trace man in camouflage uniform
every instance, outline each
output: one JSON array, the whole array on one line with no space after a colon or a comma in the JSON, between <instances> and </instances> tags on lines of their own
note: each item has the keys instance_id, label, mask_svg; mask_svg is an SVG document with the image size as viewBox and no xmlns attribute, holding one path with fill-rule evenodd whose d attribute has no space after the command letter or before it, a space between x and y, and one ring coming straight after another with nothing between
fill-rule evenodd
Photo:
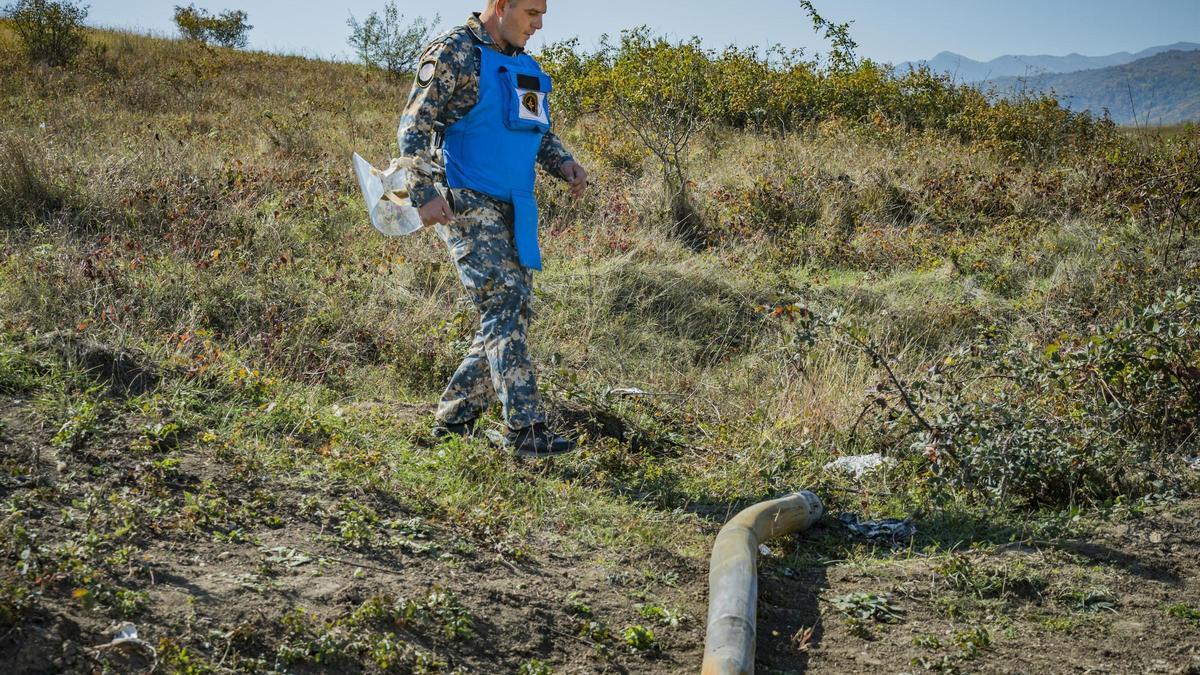
<instances>
[{"instance_id":1,"label":"man in camouflage uniform","mask_svg":"<svg viewBox=\"0 0 1200 675\"><path fill-rule=\"evenodd\" d=\"M480 313L481 327L440 400L435 435L469 435L495 395L500 399L507 429L503 439L522 456L552 455L574 449L574 442L547 431L526 339L531 314L532 276L524 251L514 239L514 204L474 189L451 186L445 199L434 185L440 177L418 167L410 172L408 192L425 225L432 224L447 247L463 284ZM397 131L401 156L417 158L416 167L442 166L438 138L481 103L481 60L522 58L521 63L535 63L522 53L529 37L541 27L547 0L489 0L485 10L435 39L422 54L414 84ZM547 106L546 128L536 151L536 162L547 172L567 182L574 196L579 197L586 187L587 174L549 129ZM494 50L498 57L479 50ZM532 265L540 270L540 257ZM488 84L489 98L495 86Z\"/></svg>"}]
</instances>

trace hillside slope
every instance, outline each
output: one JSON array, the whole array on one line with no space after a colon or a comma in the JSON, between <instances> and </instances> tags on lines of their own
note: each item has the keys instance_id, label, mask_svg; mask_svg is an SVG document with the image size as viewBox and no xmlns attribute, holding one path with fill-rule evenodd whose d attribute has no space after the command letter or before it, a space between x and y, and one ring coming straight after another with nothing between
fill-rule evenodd
<instances>
[{"instance_id":1,"label":"hillside slope","mask_svg":"<svg viewBox=\"0 0 1200 675\"><path fill-rule=\"evenodd\" d=\"M802 127L708 125L685 150L692 213L705 239L681 237L661 167L622 120L592 113L558 129L594 176L581 201L544 176L538 187L546 270L536 275L530 347L553 425L581 439L579 452L547 462L522 461L483 438L440 440L431 436L432 405L473 337L479 319L433 231L387 240L369 227L348 158L356 150L379 165L392 155L400 103L410 85L363 67L93 30L93 49L71 70L26 63L10 33L0 30L0 669L7 673L695 673L703 650L709 546L721 525L744 505L806 487L823 497L831 517L806 534L773 540L760 555L759 673L1193 671L1200 667L1200 547L1194 522L1200 507L1200 231L1200 130L1134 138L1069 117L1050 103L994 110L982 132L905 129L888 114L823 117ZM916 534L895 540L854 533L838 516L909 519ZM888 459L861 476L826 467L833 459L875 452ZM927 81L914 97L947 92ZM495 408L482 425L502 426Z\"/></svg>"},{"instance_id":2,"label":"hillside slope","mask_svg":"<svg viewBox=\"0 0 1200 675\"><path fill-rule=\"evenodd\" d=\"M1075 111L1088 110L1098 115L1107 110L1115 122L1122 125L1169 125L1200 120L1200 50L1187 51L1169 51L1124 65L1072 73L1021 78L1005 78L988 81L982 86L993 87L1001 93L1052 91L1064 105Z\"/></svg>"},{"instance_id":3,"label":"hillside slope","mask_svg":"<svg viewBox=\"0 0 1200 675\"><path fill-rule=\"evenodd\" d=\"M1065 56L1045 55L1004 55L985 62L979 61L948 51L942 52L931 59L900 63L895 67L900 73L926 65L935 72L947 75L959 82L971 83L1007 77L1029 77L1046 74L1067 73L1117 66L1148 58L1167 51L1188 51L1200 49L1200 43L1180 42L1153 47L1135 53L1121 52L1099 56L1086 56L1074 53Z\"/></svg>"}]
</instances>

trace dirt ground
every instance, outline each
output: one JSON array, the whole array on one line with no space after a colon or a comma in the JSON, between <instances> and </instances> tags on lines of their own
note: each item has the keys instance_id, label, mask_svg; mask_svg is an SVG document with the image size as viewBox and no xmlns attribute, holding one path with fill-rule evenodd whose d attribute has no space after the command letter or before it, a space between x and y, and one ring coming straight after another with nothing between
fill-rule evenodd
<instances>
[{"instance_id":1,"label":"dirt ground","mask_svg":"<svg viewBox=\"0 0 1200 675\"><path fill-rule=\"evenodd\" d=\"M274 670L280 643L287 643L287 616L301 606L318 620L343 618L372 597L423 598L447 591L471 618L470 637L449 638L420 620L385 628L430 656L425 664L402 664L392 671L454 672L515 671L532 659L553 665L553 672L688 672L698 660L703 644L702 611L690 590L701 580L701 564L665 554L651 554L651 559L606 559L554 553L564 548L559 534L524 542L526 554L513 559L486 549L486 542L457 539L438 526L424 524L407 544L391 551L348 552L330 543L321 525L298 513L302 495L275 485L277 522L241 533L236 541L216 542L171 528L168 514L154 532L137 539L132 559L115 566L109 556L90 573L146 595L141 609L129 617L145 644L158 649L158 670L189 672L177 662L164 665L164 647L186 646L193 660L224 673L232 668ZM79 531L60 525L60 511L78 503L81 494L97 491L107 494L137 483L147 461L127 451L129 440L117 434L73 451L56 450L49 441L55 430L38 427L28 401L8 400L0 408L7 432L0 439L0 460L4 461L0 499L22 505L21 522L44 551L78 539ZM78 599L77 587L87 582L60 568L32 579L39 599L18 624L0 633L0 662L5 673L147 672L156 665L148 649L129 645L114 649L96 648L110 641L123 617ZM689 619L675 627L655 627L656 649L634 654L621 643L621 627L649 623L634 611L632 599L645 596L646 580L625 570L662 570L673 586L654 593L658 603L683 607ZM164 503L173 504L203 484L215 484L230 505L236 503L220 462L211 457L189 457L172 472ZM282 665L289 672L362 672L356 663ZM402 496L360 495L399 520L406 518ZM0 584L14 584L18 560L10 558L0 571Z\"/></svg>"},{"instance_id":2,"label":"dirt ground","mask_svg":"<svg viewBox=\"0 0 1200 675\"><path fill-rule=\"evenodd\" d=\"M871 559L792 571L781 563L767 561L760 570L759 672L797 673L934 672L1018 673L1200 673L1200 528L1200 500L1160 506L1123 523L1103 525L1083 537L1014 543L946 556L913 556L904 551ZM897 616L855 624L835 604L834 599L856 593L884 595Z\"/></svg>"},{"instance_id":3,"label":"dirt ground","mask_svg":"<svg viewBox=\"0 0 1200 675\"><path fill-rule=\"evenodd\" d=\"M23 583L35 593L13 623L0 632L0 662L5 673L212 672L284 670L290 672L379 672L371 658L287 661L288 649L329 640L352 652L355 629L377 649L381 637L393 636L411 651L388 667L399 672L695 673L703 654L707 562L653 551L606 557L596 552L564 554L567 533L549 533L523 543L521 556L489 549L489 541L459 538L437 523L392 527L399 545L352 552L331 542L322 520L305 513L305 495L283 482L262 486L271 499L233 478L218 456L186 456L156 481L147 458L129 451L131 438L119 430L67 451L50 442L56 431L40 425L31 402L9 398L0 405L0 451L4 533L35 533L33 547L45 553L37 570L22 569L20 546L6 545L0 584L10 591ZM905 548L800 566L792 562L806 546L847 536L833 523L773 545L760 570L758 673L930 672L1200 673L1200 500L1159 505L1089 531L1086 536L971 547L960 541L957 553L919 554ZM243 521L245 531L215 537L179 524L198 511L186 494L220 495L222 508L234 509L259 500L266 518ZM633 609L638 598L649 598L680 613L677 625L654 624L656 648L638 652L625 646L621 627L652 623ZM430 599L413 617L377 624L336 624L375 597ZM156 515L123 533L119 495L155 495ZM408 516L403 495L354 494L402 522ZM134 607L90 599L118 586L140 596ZM104 648L125 620L136 626L141 643ZM470 633L453 635L446 608L470 617ZM109 534L89 545L87 530ZM296 629L301 606L309 631ZM333 499L345 486L330 486L325 498Z\"/></svg>"}]
</instances>

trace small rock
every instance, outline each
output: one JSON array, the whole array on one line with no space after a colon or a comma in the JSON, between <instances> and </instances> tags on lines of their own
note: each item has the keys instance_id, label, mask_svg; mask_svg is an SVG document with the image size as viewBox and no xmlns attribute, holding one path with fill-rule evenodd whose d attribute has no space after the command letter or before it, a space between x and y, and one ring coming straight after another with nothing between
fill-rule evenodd
<instances>
[{"instance_id":1,"label":"small rock","mask_svg":"<svg viewBox=\"0 0 1200 675\"><path fill-rule=\"evenodd\" d=\"M1142 635L1146 633L1147 628L1146 624L1135 621L1119 621L1113 623L1110 628L1111 633L1124 637L1129 637Z\"/></svg>"}]
</instances>

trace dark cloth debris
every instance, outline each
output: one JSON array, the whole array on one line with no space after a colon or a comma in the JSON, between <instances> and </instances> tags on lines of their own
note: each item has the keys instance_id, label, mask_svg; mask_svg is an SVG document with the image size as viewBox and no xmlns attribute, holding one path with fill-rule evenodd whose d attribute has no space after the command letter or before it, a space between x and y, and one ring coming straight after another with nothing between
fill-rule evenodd
<instances>
[{"instance_id":1,"label":"dark cloth debris","mask_svg":"<svg viewBox=\"0 0 1200 675\"><path fill-rule=\"evenodd\" d=\"M871 541L885 541L893 545L899 544L912 538L916 532L916 528L910 519L889 519L861 521L855 513L843 513L838 518L839 522L853 534Z\"/></svg>"}]
</instances>

